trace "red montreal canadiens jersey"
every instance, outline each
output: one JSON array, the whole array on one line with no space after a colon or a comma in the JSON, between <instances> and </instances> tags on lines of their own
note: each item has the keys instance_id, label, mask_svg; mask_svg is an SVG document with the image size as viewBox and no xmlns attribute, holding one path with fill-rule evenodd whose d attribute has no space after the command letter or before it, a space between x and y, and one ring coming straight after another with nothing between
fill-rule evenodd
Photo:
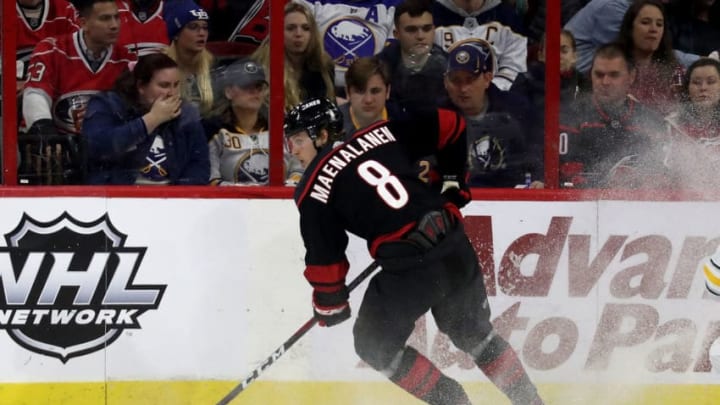
<instances>
[{"instance_id":1,"label":"red montreal canadiens jersey","mask_svg":"<svg viewBox=\"0 0 720 405\"><path fill-rule=\"evenodd\" d=\"M48 37L68 34L78 30L79 27L76 21L77 17L76 9L66 0L42 0L40 13L37 18L24 13L22 7L16 3L17 33L16 55L18 78L23 80L26 79L28 61L35 45L42 40Z\"/></svg>"},{"instance_id":2,"label":"red montreal canadiens jersey","mask_svg":"<svg viewBox=\"0 0 720 405\"><path fill-rule=\"evenodd\" d=\"M31 56L26 87L42 91L47 94L52 103L51 112L56 126L62 130L73 133L78 133L77 117L73 112L85 107L89 98L97 92L110 89L119 75L126 70L129 62L136 58L123 47L114 46L110 48L97 70L93 71L90 64L81 50L79 40L82 30L75 33L54 38L48 38L40 42Z\"/></svg>"},{"instance_id":3,"label":"red montreal canadiens jersey","mask_svg":"<svg viewBox=\"0 0 720 405\"><path fill-rule=\"evenodd\" d=\"M121 23L120 30L120 35L117 42L120 46L124 46L128 50L139 55L143 55L164 50L169 44L166 25L162 17L163 1L159 1L157 7L148 14L144 11L134 11L130 5L123 1L117 0Z\"/></svg>"},{"instance_id":4,"label":"red montreal canadiens jersey","mask_svg":"<svg viewBox=\"0 0 720 405\"><path fill-rule=\"evenodd\" d=\"M438 191L429 187L418 178L415 163L421 156L436 155L438 160L438 169L442 174L464 177L466 172L467 149L464 120L458 113L447 110L435 110L413 116L413 121L397 120L379 122L357 132L347 141L333 148L327 147L311 162L295 192L295 200L299 210L301 233L306 246L306 266L323 266L342 265L348 241L346 230L366 240L372 255L380 242L401 238L427 212L440 209L446 204Z\"/></svg>"}]
</instances>

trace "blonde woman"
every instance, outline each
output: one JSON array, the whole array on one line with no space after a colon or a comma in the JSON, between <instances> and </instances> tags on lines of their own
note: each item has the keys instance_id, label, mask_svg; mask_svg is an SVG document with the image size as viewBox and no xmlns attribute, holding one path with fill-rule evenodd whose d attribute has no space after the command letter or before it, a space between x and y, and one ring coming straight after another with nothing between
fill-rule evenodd
<instances>
[{"instance_id":1,"label":"blonde woman","mask_svg":"<svg viewBox=\"0 0 720 405\"><path fill-rule=\"evenodd\" d=\"M208 37L208 13L192 0L175 0L164 3L163 16L166 23L170 45L165 53L177 62L183 78L181 88L182 97L198 107L202 116L208 116L213 106L214 98L210 71L214 63L214 57L206 48Z\"/></svg>"},{"instance_id":2,"label":"blonde woman","mask_svg":"<svg viewBox=\"0 0 720 405\"><path fill-rule=\"evenodd\" d=\"M210 184L223 186L246 185L267 185L269 180L269 149L270 143L267 120L263 111L263 103L267 93L267 82L264 69L254 61L248 58L242 58L222 70L217 79L218 86L223 92L218 92L219 106L219 126L209 141L210 169ZM288 183L296 183L302 175L302 167L288 152L285 156L285 167Z\"/></svg>"},{"instance_id":3,"label":"blonde woman","mask_svg":"<svg viewBox=\"0 0 720 405\"><path fill-rule=\"evenodd\" d=\"M285 55L284 72L285 106L286 112L303 101L312 98L324 97L331 100L335 100L334 81L334 63L330 57L325 51L318 31L316 22L309 9L300 3L290 2L284 8L284 37ZM257 60L268 70L270 47L268 36L253 55L253 59Z\"/></svg>"}]
</instances>

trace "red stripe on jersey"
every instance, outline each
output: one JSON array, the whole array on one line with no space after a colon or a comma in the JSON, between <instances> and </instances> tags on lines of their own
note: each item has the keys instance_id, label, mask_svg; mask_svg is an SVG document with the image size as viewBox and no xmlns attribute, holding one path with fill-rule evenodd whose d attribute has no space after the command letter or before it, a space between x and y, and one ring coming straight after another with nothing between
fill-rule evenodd
<instances>
[{"instance_id":1,"label":"red stripe on jersey","mask_svg":"<svg viewBox=\"0 0 720 405\"><path fill-rule=\"evenodd\" d=\"M373 240L371 244L369 249L370 255L374 258L377 249L382 243L401 239L408 232L415 227L416 223L414 220L413 222L409 223L401 228L391 233L379 236Z\"/></svg>"},{"instance_id":2,"label":"red stripe on jersey","mask_svg":"<svg viewBox=\"0 0 720 405\"><path fill-rule=\"evenodd\" d=\"M328 265L308 265L304 273L305 278L317 289L322 291L324 286L331 290L325 292L331 292L337 290L338 284L344 284L344 281L349 269L349 263L346 258L342 261Z\"/></svg>"},{"instance_id":3,"label":"red stripe on jersey","mask_svg":"<svg viewBox=\"0 0 720 405\"><path fill-rule=\"evenodd\" d=\"M447 144L455 142L465 128L465 122L457 112L444 109L438 109L438 123L439 127L438 142L438 149L442 150Z\"/></svg>"}]
</instances>

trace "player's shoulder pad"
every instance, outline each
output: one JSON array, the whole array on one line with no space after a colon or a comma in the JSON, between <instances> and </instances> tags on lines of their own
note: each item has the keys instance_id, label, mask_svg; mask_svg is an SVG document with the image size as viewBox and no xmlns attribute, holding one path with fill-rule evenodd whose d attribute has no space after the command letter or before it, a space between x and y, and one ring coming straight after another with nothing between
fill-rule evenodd
<instances>
[{"instance_id":1,"label":"player's shoulder pad","mask_svg":"<svg viewBox=\"0 0 720 405\"><path fill-rule=\"evenodd\" d=\"M439 133L439 145L441 149L449 143L453 143L458 140L464 131L466 124L464 119L457 111L441 108L437 108L437 114Z\"/></svg>"}]
</instances>

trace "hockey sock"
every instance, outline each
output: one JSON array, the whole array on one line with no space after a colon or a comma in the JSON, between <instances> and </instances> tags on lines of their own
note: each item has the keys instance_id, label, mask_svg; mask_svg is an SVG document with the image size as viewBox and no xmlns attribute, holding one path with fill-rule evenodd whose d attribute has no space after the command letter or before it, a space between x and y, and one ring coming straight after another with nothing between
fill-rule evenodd
<instances>
[{"instance_id":1,"label":"hockey sock","mask_svg":"<svg viewBox=\"0 0 720 405\"><path fill-rule=\"evenodd\" d=\"M530 380L522 364L514 351L505 340L498 335L494 335L482 352L476 357L475 361L478 366L489 379L495 385L510 399L513 405L543 405L543 401L538 395L536 388Z\"/></svg>"},{"instance_id":2,"label":"hockey sock","mask_svg":"<svg viewBox=\"0 0 720 405\"><path fill-rule=\"evenodd\" d=\"M431 405L472 405L461 385L453 379L445 375L428 359L410 347L406 347L403 353L397 369L390 378L392 382L419 399Z\"/></svg>"}]
</instances>

